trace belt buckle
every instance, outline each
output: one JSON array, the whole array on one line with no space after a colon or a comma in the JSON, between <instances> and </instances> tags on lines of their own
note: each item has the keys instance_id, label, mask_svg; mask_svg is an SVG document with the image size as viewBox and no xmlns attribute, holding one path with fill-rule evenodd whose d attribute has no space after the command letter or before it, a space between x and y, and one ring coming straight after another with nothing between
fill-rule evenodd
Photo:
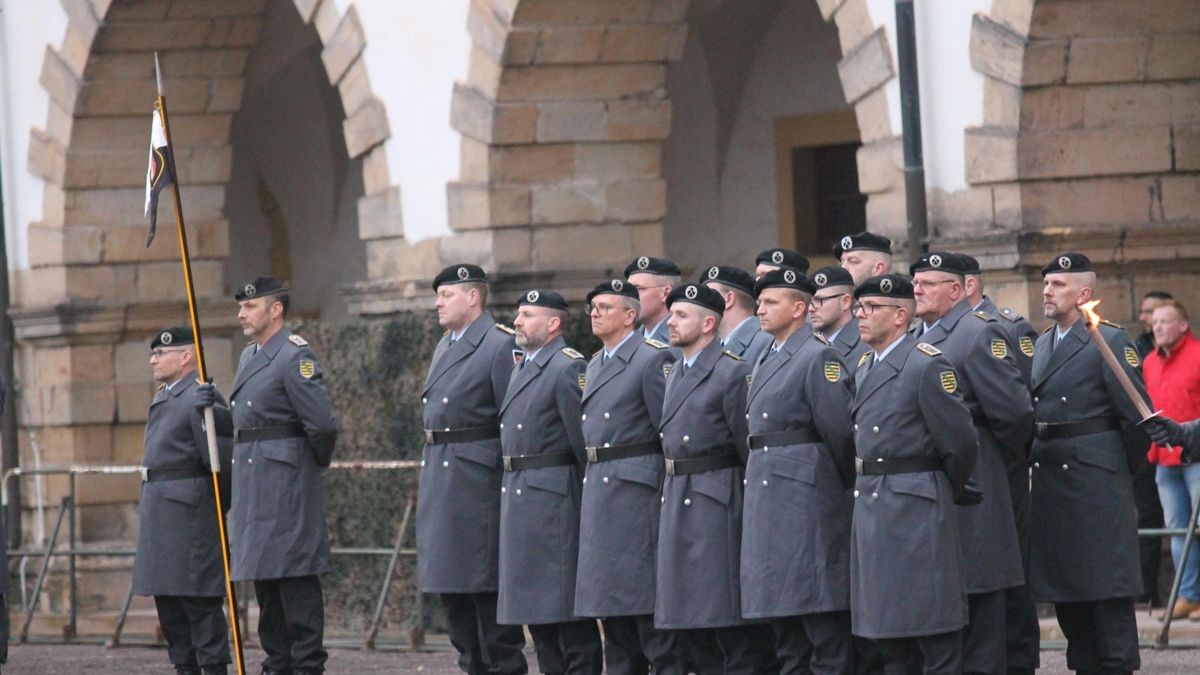
<instances>
[{"instance_id":1,"label":"belt buckle","mask_svg":"<svg viewBox=\"0 0 1200 675\"><path fill-rule=\"evenodd\" d=\"M864 463L862 458L856 456L854 460L854 465L856 474L863 475L863 471Z\"/></svg>"},{"instance_id":2,"label":"belt buckle","mask_svg":"<svg viewBox=\"0 0 1200 675\"><path fill-rule=\"evenodd\" d=\"M143 466L139 467L142 482L148 482L148 467Z\"/></svg>"},{"instance_id":3,"label":"belt buckle","mask_svg":"<svg viewBox=\"0 0 1200 675\"><path fill-rule=\"evenodd\" d=\"M430 445L434 445L434 431L429 429L425 429L424 433L426 444Z\"/></svg>"},{"instance_id":4,"label":"belt buckle","mask_svg":"<svg viewBox=\"0 0 1200 675\"><path fill-rule=\"evenodd\" d=\"M665 470L668 475L676 475L676 460L667 458L665 460Z\"/></svg>"},{"instance_id":5,"label":"belt buckle","mask_svg":"<svg viewBox=\"0 0 1200 675\"><path fill-rule=\"evenodd\" d=\"M588 462L594 463L598 462L598 451L597 447L593 446L585 447Z\"/></svg>"},{"instance_id":6,"label":"belt buckle","mask_svg":"<svg viewBox=\"0 0 1200 675\"><path fill-rule=\"evenodd\" d=\"M512 465L512 456L502 455L502 460L504 471L509 472L513 472Z\"/></svg>"}]
</instances>

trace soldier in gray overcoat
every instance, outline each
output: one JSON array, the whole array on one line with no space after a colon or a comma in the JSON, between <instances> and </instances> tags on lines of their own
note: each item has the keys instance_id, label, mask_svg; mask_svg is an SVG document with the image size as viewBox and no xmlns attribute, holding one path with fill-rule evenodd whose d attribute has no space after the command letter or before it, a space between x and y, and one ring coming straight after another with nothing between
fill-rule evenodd
<instances>
[{"instance_id":1,"label":"soldier in gray overcoat","mask_svg":"<svg viewBox=\"0 0 1200 675\"><path fill-rule=\"evenodd\" d=\"M223 610L225 578L204 415L193 406L191 390L196 381L192 328L179 325L157 333L151 343L150 365L158 388L151 403L145 433L139 518L138 550L133 571L133 593L153 597L162 630L168 644L168 656L177 673L223 675L231 661L226 620ZM214 413L217 429L220 482L223 500L228 504L232 432L231 413L218 393Z\"/></svg>"},{"instance_id":2,"label":"soldier in gray overcoat","mask_svg":"<svg viewBox=\"0 0 1200 675\"><path fill-rule=\"evenodd\" d=\"M444 268L434 279L438 320L447 331L435 347L422 395L422 412L425 437L417 503L416 529L420 591L439 594L446 612L450 640L459 653L458 666L471 675L490 673L515 675L527 672L524 632L519 626L499 625L496 619L498 577L501 464L499 413L518 352L511 329L496 323L486 309L488 289L486 273L476 265L461 263Z\"/></svg>"},{"instance_id":3,"label":"soldier in gray overcoat","mask_svg":"<svg viewBox=\"0 0 1200 675\"><path fill-rule=\"evenodd\" d=\"M890 662L929 673L961 673L961 629L967 622L968 610L954 501L964 488L979 450L970 414L959 392L957 372L939 350L906 334L914 307L912 284L905 276L889 274L870 278L855 289L856 305L863 340L873 348L871 360L858 369L852 406L857 454L851 553L851 609L854 634L875 640Z\"/></svg>"},{"instance_id":4,"label":"soldier in gray overcoat","mask_svg":"<svg viewBox=\"0 0 1200 675\"><path fill-rule=\"evenodd\" d=\"M239 318L244 335L252 339L241 355L230 396L235 441L232 463L232 499L229 522L232 579L253 581L260 610L259 637L268 658L262 664L266 672L322 673L328 656L323 646L324 606L319 575L329 570L330 558L321 470L330 465L337 435L337 424L318 360L302 337L292 334L285 324L290 289L272 277L259 277L238 289ZM196 386L196 406L205 408L216 400L212 386Z\"/></svg>"},{"instance_id":5,"label":"soldier in gray overcoat","mask_svg":"<svg viewBox=\"0 0 1200 675\"><path fill-rule=\"evenodd\" d=\"M989 296L985 295L981 269L977 259L967 254L958 254L965 263L967 300L973 311L982 311L995 317L1006 336L1010 353L1016 362L1027 388L1031 388L1031 373L1034 348L1038 333L1023 316L1010 308L999 308ZM1035 606L1027 583L1005 590L1005 617L1008 672L1012 675L1030 674L1040 666L1040 626ZM1028 525L1030 469L1028 447L1017 458L1007 458L1006 471L1024 570L1028 578L1029 545Z\"/></svg>"},{"instance_id":6,"label":"soldier in gray overcoat","mask_svg":"<svg viewBox=\"0 0 1200 675\"><path fill-rule=\"evenodd\" d=\"M811 277L815 290L809 312L813 332L820 335L834 347L847 369L848 377L852 380L859 362L873 350L861 340L858 328L858 321L852 309L854 284L850 273L842 267L831 266L817 269Z\"/></svg>"},{"instance_id":7,"label":"soldier in gray overcoat","mask_svg":"<svg viewBox=\"0 0 1200 675\"><path fill-rule=\"evenodd\" d=\"M656 591L655 626L679 631L700 673L762 673L772 658L768 626L748 623L742 618L739 583L744 465L747 454L745 408L750 365L723 350L715 334L725 302L717 292L699 284L678 285L668 297L671 344L682 351L668 378L660 431L666 467L659 527Z\"/></svg>"},{"instance_id":8,"label":"soldier in gray overcoat","mask_svg":"<svg viewBox=\"0 0 1200 675\"><path fill-rule=\"evenodd\" d=\"M1129 472L1134 464L1126 452L1142 452L1147 445L1129 449L1123 439L1123 427L1138 423L1142 417L1114 374L1105 364L1078 307L1093 298L1096 276L1086 255L1065 252L1043 268L1045 315L1056 322L1037 339L1032 374L1036 426L1032 454L1030 586L1036 601L1053 603L1067 642L1067 668L1085 672L1135 672L1140 666L1133 598L1142 593L1135 509ZM1098 329L1143 399L1148 402L1138 367L1140 361L1131 337L1120 327L1101 323Z\"/></svg>"},{"instance_id":9,"label":"soldier in gray overcoat","mask_svg":"<svg viewBox=\"0 0 1200 675\"><path fill-rule=\"evenodd\" d=\"M602 648L596 620L576 618L575 603L582 473L586 462L581 424L580 400L585 383L586 362L581 354L565 345L562 334L569 306L559 293L538 288L522 294L514 324L517 346L524 352L510 382L499 412L504 471L500 517L498 621L503 624L528 625L543 673L599 675L603 668Z\"/></svg>"},{"instance_id":10,"label":"soldier in gray overcoat","mask_svg":"<svg viewBox=\"0 0 1200 675\"><path fill-rule=\"evenodd\" d=\"M849 598L849 572L851 501L847 492L853 482L854 450L850 405L854 393L843 362L829 342L814 334L805 319L814 287L806 277L789 268L766 272L755 284L758 313L766 333L775 341L754 369L748 395L749 458L747 463L740 577L743 618L770 620L783 673L852 673L854 649L850 631Z\"/></svg>"},{"instance_id":11,"label":"soldier in gray overcoat","mask_svg":"<svg viewBox=\"0 0 1200 675\"><path fill-rule=\"evenodd\" d=\"M575 603L575 615L601 618L605 640L604 661L609 675L683 675L685 658L672 632L656 629L652 623L655 604L655 555L664 467L658 428L661 420L666 379L677 356L662 343L642 339L635 329L639 308L637 289L625 281L614 279L600 284L587 294L592 331L605 345L588 363L581 418L588 463L583 483Z\"/></svg>"},{"instance_id":12,"label":"soldier in gray overcoat","mask_svg":"<svg viewBox=\"0 0 1200 675\"><path fill-rule=\"evenodd\" d=\"M1024 585L1025 578L1005 466L1024 458L1032 432L1033 412L1030 397L1007 340L996 318L983 312L972 312L964 292L965 259L950 252L929 252L910 265L919 320L911 332L918 340L936 346L956 369L961 396L971 413L979 443L979 456L971 479L984 496L982 502L957 508L970 613L969 624L964 632L964 673L1006 674L1005 589Z\"/></svg>"},{"instance_id":13,"label":"soldier in gray overcoat","mask_svg":"<svg viewBox=\"0 0 1200 675\"><path fill-rule=\"evenodd\" d=\"M723 348L751 364L756 363L763 350L772 342L771 337L761 330L754 300L754 278L747 272L737 267L721 266L710 266L700 276L697 282L711 287L722 295L725 301L725 308L718 331Z\"/></svg>"},{"instance_id":14,"label":"soldier in gray overcoat","mask_svg":"<svg viewBox=\"0 0 1200 675\"><path fill-rule=\"evenodd\" d=\"M644 338L663 343L668 343L667 319L669 312L664 302L671 288L681 282L681 271L674 262L666 259L648 256L640 256L625 267L624 272L626 280L638 290L641 309L639 324Z\"/></svg>"}]
</instances>

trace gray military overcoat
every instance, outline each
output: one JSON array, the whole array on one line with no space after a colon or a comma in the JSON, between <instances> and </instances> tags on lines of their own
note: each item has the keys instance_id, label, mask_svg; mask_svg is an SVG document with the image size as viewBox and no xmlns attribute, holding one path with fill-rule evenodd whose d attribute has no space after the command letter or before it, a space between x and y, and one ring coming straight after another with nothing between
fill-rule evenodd
<instances>
[{"instance_id":1,"label":"gray military overcoat","mask_svg":"<svg viewBox=\"0 0 1200 675\"><path fill-rule=\"evenodd\" d=\"M777 352L755 367L748 395L748 423L750 435L806 429L814 435L813 442L765 447L751 450L747 464L741 559L742 615L748 619L781 617L849 609L849 559L852 504L848 489L853 480L854 439L849 410L854 391L845 367L835 349L804 325L787 339Z\"/></svg>"},{"instance_id":2,"label":"gray military overcoat","mask_svg":"<svg viewBox=\"0 0 1200 675\"><path fill-rule=\"evenodd\" d=\"M650 334L645 336L645 331L653 327L645 326L641 326L638 330L646 339L650 339L663 344L669 344L669 331L666 318L654 327L656 329Z\"/></svg>"},{"instance_id":3,"label":"gray military overcoat","mask_svg":"<svg viewBox=\"0 0 1200 675\"><path fill-rule=\"evenodd\" d=\"M752 366L757 362L763 351L773 343L771 335L762 331L760 322L757 316L752 316L743 322L725 339L723 348L739 357Z\"/></svg>"},{"instance_id":4,"label":"gray military overcoat","mask_svg":"<svg viewBox=\"0 0 1200 675\"><path fill-rule=\"evenodd\" d=\"M938 347L957 371L959 391L974 419L979 442L979 456L972 474L976 487L984 492L982 503L956 508L963 547L964 579L969 594L984 593L1025 584L1025 578L1005 464L1025 455L1032 430L1033 414L1030 396L1006 337L998 321L988 313L972 312L967 301L960 301L945 314L937 324L916 339Z\"/></svg>"},{"instance_id":5,"label":"gray military overcoat","mask_svg":"<svg viewBox=\"0 0 1200 675\"><path fill-rule=\"evenodd\" d=\"M233 496L230 514L231 565L234 580L273 579L321 574L328 570L330 554L325 517L325 503L320 470L330 464L337 435L337 423L321 369L308 343L284 326L259 350L251 343L241 355L230 398L234 426L239 429L301 425L304 436L235 443L232 470Z\"/></svg>"},{"instance_id":6,"label":"gray military overcoat","mask_svg":"<svg viewBox=\"0 0 1200 675\"><path fill-rule=\"evenodd\" d=\"M149 469L190 466L207 472L203 476L173 480L142 483L139 511L138 545L133 574L134 593L141 595L192 596L223 596L225 591L219 528L215 508L207 440L202 413L193 407L192 390L197 376L193 371L186 374L169 389L161 386L152 400L146 427L142 465ZM213 408L217 424L222 496L228 504L232 433L230 411L219 397L220 404Z\"/></svg>"},{"instance_id":7,"label":"gray military overcoat","mask_svg":"<svg viewBox=\"0 0 1200 675\"><path fill-rule=\"evenodd\" d=\"M744 469L740 466L689 475L665 476L659 528L655 626L666 629L721 627L742 623L739 574ZM665 456L676 460L709 455L715 447L732 446L744 458L747 453L745 407L750 365L724 352L716 339L698 354L693 364L685 370L681 360L675 364L668 379L660 432Z\"/></svg>"},{"instance_id":8,"label":"gray military overcoat","mask_svg":"<svg viewBox=\"0 0 1200 675\"><path fill-rule=\"evenodd\" d=\"M853 377L864 355L871 352L871 348L866 343L862 342L857 317L853 317L829 342L837 351L843 362L847 366L849 375Z\"/></svg>"},{"instance_id":9,"label":"gray military overcoat","mask_svg":"<svg viewBox=\"0 0 1200 675\"><path fill-rule=\"evenodd\" d=\"M967 622L968 610L954 500L973 468L979 450L970 414L956 388L957 377L952 365L932 347L921 346L908 335L878 364L864 364L856 373L856 391L852 407L857 453L865 464L881 459L919 457L941 459L942 471L858 476L854 493L851 559L851 613L853 634L873 639L937 634L960 630Z\"/></svg>"},{"instance_id":10,"label":"gray military overcoat","mask_svg":"<svg viewBox=\"0 0 1200 675\"><path fill-rule=\"evenodd\" d=\"M664 466L661 452L642 456L591 463L587 466L582 493L575 612L578 616L599 617L653 614L655 603L655 557ZM666 378L675 358L674 351L644 340L635 331L603 365L601 352L595 355L587 366L587 381L582 400L582 429L586 447L603 447L658 440Z\"/></svg>"},{"instance_id":11,"label":"gray military overcoat","mask_svg":"<svg viewBox=\"0 0 1200 675\"><path fill-rule=\"evenodd\" d=\"M1045 602L1080 602L1140 595L1142 591L1137 534L1137 517L1122 432L1113 430L1068 438L1033 441L1030 520L1030 586L1035 600ZM1041 335L1036 346L1033 368L1033 390L1036 419L1038 423L1058 423L1100 418L1131 424L1141 420L1135 407L1101 357L1082 319L1072 327L1057 347L1053 347L1054 327ZM1101 334L1146 401L1134 343L1123 329L1101 323Z\"/></svg>"},{"instance_id":12,"label":"gray military overcoat","mask_svg":"<svg viewBox=\"0 0 1200 675\"><path fill-rule=\"evenodd\" d=\"M460 339L452 344L449 332L437 344L422 395L424 428L435 430L497 427L496 439L424 446L418 496L416 528L420 590L431 593L464 593L495 592L498 588L498 559L501 465L498 413L507 389L514 362L515 343L511 330L498 326L487 312L467 327Z\"/></svg>"},{"instance_id":13,"label":"gray military overcoat","mask_svg":"<svg viewBox=\"0 0 1200 675\"><path fill-rule=\"evenodd\" d=\"M1009 308L999 308L990 297L984 296L982 302L976 309L995 316L1007 338L1015 360L1022 374L1023 379L1027 386L1031 386L1031 375L1033 358L1038 334L1029 322L1020 314Z\"/></svg>"},{"instance_id":14,"label":"gray military overcoat","mask_svg":"<svg viewBox=\"0 0 1200 675\"><path fill-rule=\"evenodd\" d=\"M499 585L497 621L502 624L547 624L574 620L575 588L583 465L586 461L581 424L580 404L586 362L580 354L566 348L562 336L557 336L530 358L514 373L500 411L502 450L509 457L565 453L574 455L576 464L508 472L504 473L500 508Z\"/></svg>"}]
</instances>

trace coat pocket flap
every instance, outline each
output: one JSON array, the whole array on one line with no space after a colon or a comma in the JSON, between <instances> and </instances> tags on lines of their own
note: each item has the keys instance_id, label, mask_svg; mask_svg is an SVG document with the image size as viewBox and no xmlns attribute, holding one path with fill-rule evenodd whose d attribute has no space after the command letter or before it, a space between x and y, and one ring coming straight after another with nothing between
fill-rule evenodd
<instances>
[{"instance_id":1,"label":"coat pocket flap","mask_svg":"<svg viewBox=\"0 0 1200 675\"><path fill-rule=\"evenodd\" d=\"M1115 473L1121 471L1126 466L1126 462L1125 458L1099 448L1091 447L1093 448L1079 448L1076 452L1076 459L1080 464L1097 467L1110 472Z\"/></svg>"},{"instance_id":2,"label":"coat pocket flap","mask_svg":"<svg viewBox=\"0 0 1200 675\"><path fill-rule=\"evenodd\" d=\"M643 465L617 461L608 468L610 475L622 480L639 483L656 490L661 486L663 471L653 469Z\"/></svg>"},{"instance_id":3,"label":"coat pocket flap","mask_svg":"<svg viewBox=\"0 0 1200 675\"><path fill-rule=\"evenodd\" d=\"M522 472L527 487L538 489L565 496L568 494L568 482L571 473L560 467L553 467L548 469L533 469Z\"/></svg>"},{"instance_id":4,"label":"coat pocket flap","mask_svg":"<svg viewBox=\"0 0 1200 675\"><path fill-rule=\"evenodd\" d=\"M771 453L775 456L771 458L770 474L812 485L816 483L816 468L814 464Z\"/></svg>"},{"instance_id":5,"label":"coat pocket flap","mask_svg":"<svg viewBox=\"0 0 1200 675\"><path fill-rule=\"evenodd\" d=\"M710 472L691 475L691 488L696 492L706 496L726 506L730 503L731 493L730 478L727 472Z\"/></svg>"},{"instance_id":6,"label":"coat pocket flap","mask_svg":"<svg viewBox=\"0 0 1200 675\"><path fill-rule=\"evenodd\" d=\"M906 494L924 498L929 500L936 501L938 497L937 485L933 474L895 474L887 476L890 489L893 493Z\"/></svg>"},{"instance_id":7,"label":"coat pocket flap","mask_svg":"<svg viewBox=\"0 0 1200 675\"><path fill-rule=\"evenodd\" d=\"M200 501L201 495L197 485L197 479L185 479L183 480L173 480L161 482L161 493L163 497L170 500L180 502L192 506L197 506Z\"/></svg>"},{"instance_id":8,"label":"coat pocket flap","mask_svg":"<svg viewBox=\"0 0 1200 675\"><path fill-rule=\"evenodd\" d=\"M298 449L289 439L286 441L269 441L262 444L260 449L260 453L264 458L279 462L288 464L294 467L298 465L299 460Z\"/></svg>"},{"instance_id":9,"label":"coat pocket flap","mask_svg":"<svg viewBox=\"0 0 1200 675\"><path fill-rule=\"evenodd\" d=\"M453 452L456 457L492 468L498 470L500 466L500 450L496 447L491 447L479 444L464 444L455 446Z\"/></svg>"}]
</instances>

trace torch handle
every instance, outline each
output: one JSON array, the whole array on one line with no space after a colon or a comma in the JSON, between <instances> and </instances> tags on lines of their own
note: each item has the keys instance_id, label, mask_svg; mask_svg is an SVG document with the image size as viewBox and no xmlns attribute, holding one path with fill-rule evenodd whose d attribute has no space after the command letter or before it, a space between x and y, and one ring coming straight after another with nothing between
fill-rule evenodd
<instances>
[{"instance_id":1,"label":"torch handle","mask_svg":"<svg viewBox=\"0 0 1200 675\"><path fill-rule=\"evenodd\" d=\"M1143 421L1153 416L1153 412L1119 362L1097 327L1089 324L1089 331L1093 340L1106 364L1116 377L1127 395L1136 407Z\"/></svg>"}]
</instances>

